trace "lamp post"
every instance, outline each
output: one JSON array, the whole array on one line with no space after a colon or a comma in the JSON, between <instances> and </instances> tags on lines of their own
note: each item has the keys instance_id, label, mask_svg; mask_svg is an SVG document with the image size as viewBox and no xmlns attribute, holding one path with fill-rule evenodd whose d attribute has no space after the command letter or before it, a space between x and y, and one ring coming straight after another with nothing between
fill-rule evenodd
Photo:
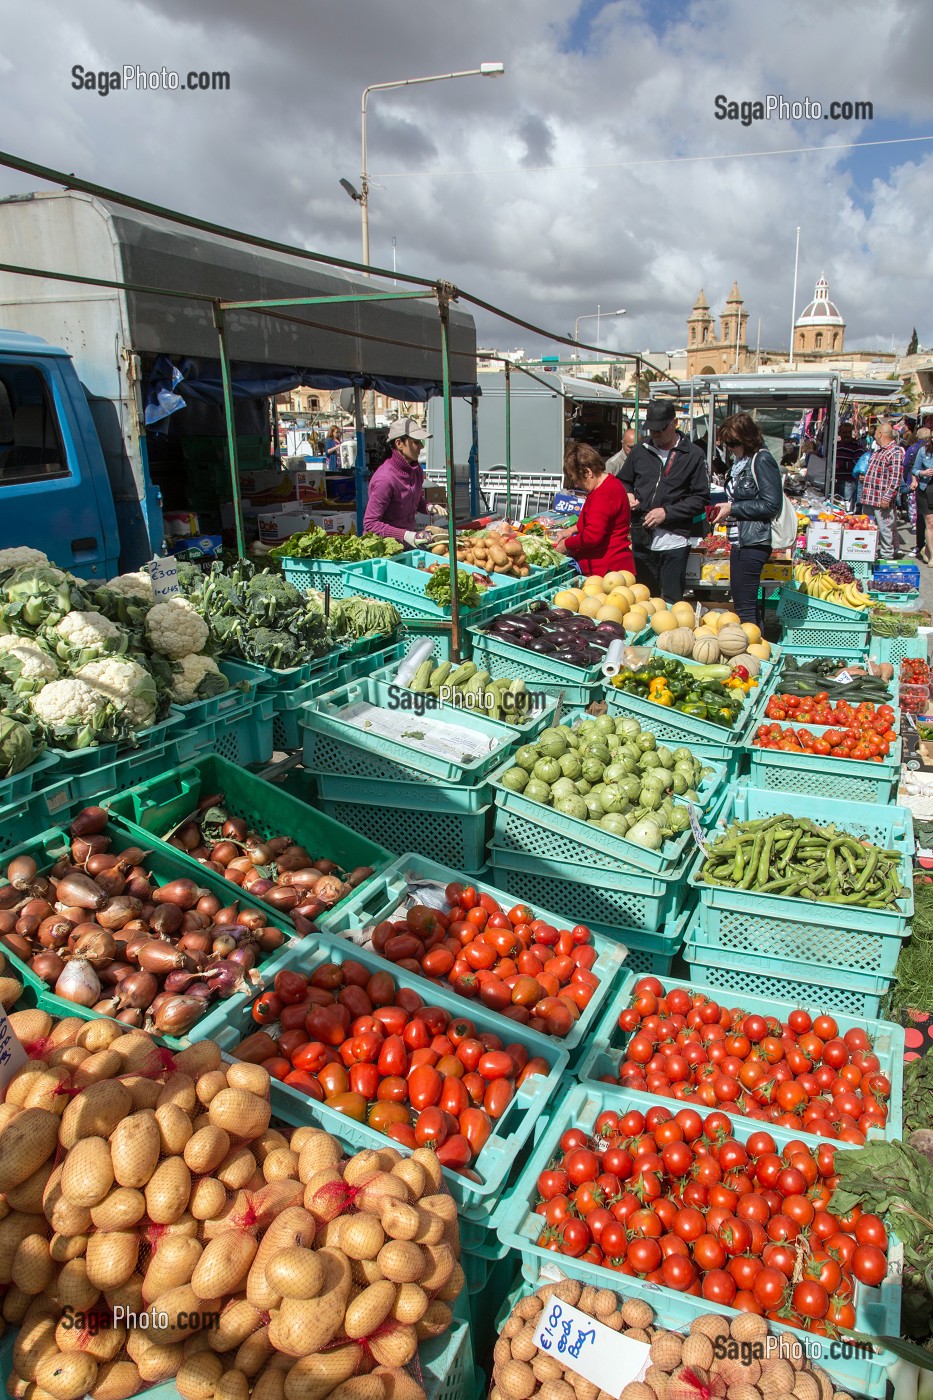
<instances>
[{"instance_id":1,"label":"lamp post","mask_svg":"<svg viewBox=\"0 0 933 1400\"><path fill-rule=\"evenodd\" d=\"M799 225L796 229L796 241L792 303L792 310L790 334L789 359L789 369L794 370L794 343L796 312L796 305L799 259L800 234L801 230Z\"/></svg>"},{"instance_id":2,"label":"lamp post","mask_svg":"<svg viewBox=\"0 0 933 1400\"><path fill-rule=\"evenodd\" d=\"M488 62L475 69L369 85L364 89L361 102L361 166L360 191L355 190L346 180L339 181L351 197L361 205L362 262L368 265L370 261L368 206L369 184L367 169L367 102L370 93L433 82L474 76L487 77L498 77L505 73L505 65L501 62Z\"/></svg>"},{"instance_id":3,"label":"lamp post","mask_svg":"<svg viewBox=\"0 0 933 1400\"><path fill-rule=\"evenodd\" d=\"M605 313L601 313L601 307L597 306L597 313L587 313L577 317L574 326L574 340L579 340L579 335L578 330L580 321L586 319L596 319L597 323L596 342L599 343L600 323L602 316L623 316L627 313L625 309L621 309ZM597 351L597 358L600 356Z\"/></svg>"}]
</instances>

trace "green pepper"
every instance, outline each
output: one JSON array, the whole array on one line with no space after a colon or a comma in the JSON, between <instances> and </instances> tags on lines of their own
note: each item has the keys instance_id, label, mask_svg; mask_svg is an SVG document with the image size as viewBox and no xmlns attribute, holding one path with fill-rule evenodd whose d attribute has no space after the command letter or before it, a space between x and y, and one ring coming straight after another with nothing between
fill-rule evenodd
<instances>
[{"instance_id":1,"label":"green pepper","mask_svg":"<svg viewBox=\"0 0 933 1400\"><path fill-rule=\"evenodd\" d=\"M686 698L691 691L691 687L688 681L672 677L668 681L668 687L675 700Z\"/></svg>"},{"instance_id":2,"label":"green pepper","mask_svg":"<svg viewBox=\"0 0 933 1400\"><path fill-rule=\"evenodd\" d=\"M686 714L702 719L706 719L708 713L707 706L700 702L695 702L686 700L676 704L674 708Z\"/></svg>"},{"instance_id":3,"label":"green pepper","mask_svg":"<svg viewBox=\"0 0 933 1400\"><path fill-rule=\"evenodd\" d=\"M663 664L664 673L670 678L681 678L685 669L682 662L675 658L671 658Z\"/></svg>"},{"instance_id":4,"label":"green pepper","mask_svg":"<svg viewBox=\"0 0 933 1400\"><path fill-rule=\"evenodd\" d=\"M734 722L734 713L729 706L723 706L715 712L710 712L710 717L721 723L727 727L731 728Z\"/></svg>"}]
</instances>

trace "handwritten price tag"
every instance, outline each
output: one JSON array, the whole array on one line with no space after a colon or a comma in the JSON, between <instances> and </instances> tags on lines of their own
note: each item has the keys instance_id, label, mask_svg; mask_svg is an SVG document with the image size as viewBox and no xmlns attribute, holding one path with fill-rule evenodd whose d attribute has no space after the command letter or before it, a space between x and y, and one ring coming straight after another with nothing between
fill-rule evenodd
<instances>
[{"instance_id":1,"label":"handwritten price tag","mask_svg":"<svg viewBox=\"0 0 933 1400\"><path fill-rule=\"evenodd\" d=\"M709 847L705 840L697 815L695 806L692 801L687 803L690 825L694 839L704 855L708 855Z\"/></svg>"},{"instance_id":2,"label":"handwritten price tag","mask_svg":"<svg viewBox=\"0 0 933 1400\"><path fill-rule=\"evenodd\" d=\"M152 584L153 595L156 602L163 601L180 593L180 589L178 584L176 563L173 558L156 558L149 564L149 572Z\"/></svg>"},{"instance_id":3,"label":"handwritten price tag","mask_svg":"<svg viewBox=\"0 0 933 1400\"><path fill-rule=\"evenodd\" d=\"M557 1357L566 1367L612 1395L619 1395L627 1384L641 1379L648 1369L650 1348L647 1344L630 1340L568 1304L553 1297L546 1302L536 1327L533 1340L542 1352Z\"/></svg>"},{"instance_id":4,"label":"handwritten price tag","mask_svg":"<svg viewBox=\"0 0 933 1400\"><path fill-rule=\"evenodd\" d=\"M13 1032L4 1009L0 1006L0 1088L5 1088L18 1068L26 1062L27 1058L25 1051Z\"/></svg>"},{"instance_id":5,"label":"handwritten price tag","mask_svg":"<svg viewBox=\"0 0 933 1400\"><path fill-rule=\"evenodd\" d=\"M838 673L835 679L838 683L847 684L852 683L854 679L848 671L844 669Z\"/></svg>"}]
</instances>

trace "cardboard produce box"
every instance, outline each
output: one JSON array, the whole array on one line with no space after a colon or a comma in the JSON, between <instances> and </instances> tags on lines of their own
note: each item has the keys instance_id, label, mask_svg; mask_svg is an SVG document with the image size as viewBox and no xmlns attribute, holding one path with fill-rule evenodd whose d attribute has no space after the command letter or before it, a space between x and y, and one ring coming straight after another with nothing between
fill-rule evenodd
<instances>
[{"instance_id":1,"label":"cardboard produce box","mask_svg":"<svg viewBox=\"0 0 933 1400\"><path fill-rule=\"evenodd\" d=\"M808 528L806 538L806 548L809 553L827 552L837 559L841 558L843 530L841 522L824 522L820 521L811 524Z\"/></svg>"},{"instance_id":2,"label":"cardboard produce box","mask_svg":"<svg viewBox=\"0 0 933 1400\"><path fill-rule=\"evenodd\" d=\"M842 535L841 558L847 561L861 560L868 561L874 561L877 556L879 534L878 530L844 529Z\"/></svg>"},{"instance_id":3,"label":"cardboard produce box","mask_svg":"<svg viewBox=\"0 0 933 1400\"><path fill-rule=\"evenodd\" d=\"M778 582L790 582L793 577L793 564L791 560L773 559L766 562L763 568L761 576L763 580Z\"/></svg>"},{"instance_id":4,"label":"cardboard produce box","mask_svg":"<svg viewBox=\"0 0 933 1400\"><path fill-rule=\"evenodd\" d=\"M327 534L356 534L356 515L355 511L334 512L312 512L310 518L312 523L324 529Z\"/></svg>"},{"instance_id":5,"label":"cardboard produce box","mask_svg":"<svg viewBox=\"0 0 933 1400\"><path fill-rule=\"evenodd\" d=\"M276 544L288 538L292 535L307 530L311 521L311 513L294 507L283 507L261 512L257 518L259 538L263 543Z\"/></svg>"}]
</instances>

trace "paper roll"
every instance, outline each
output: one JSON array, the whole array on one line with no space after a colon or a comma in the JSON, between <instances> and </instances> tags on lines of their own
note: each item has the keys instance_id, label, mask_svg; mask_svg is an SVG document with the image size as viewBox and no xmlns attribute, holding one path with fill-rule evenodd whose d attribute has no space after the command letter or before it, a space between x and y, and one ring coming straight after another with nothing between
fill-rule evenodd
<instances>
[{"instance_id":1,"label":"paper roll","mask_svg":"<svg viewBox=\"0 0 933 1400\"><path fill-rule=\"evenodd\" d=\"M602 666L602 674L610 679L616 676L622 668L625 643L623 639L614 639L607 649Z\"/></svg>"},{"instance_id":2,"label":"paper roll","mask_svg":"<svg viewBox=\"0 0 933 1400\"><path fill-rule=\"evenodd\" d=\"M415 675L419 667L432 653L434 644L432 639L424 638L414 646L401 663L395 677L395 682L401 686L407 686Z\"/></svg>"}]
</instances>

